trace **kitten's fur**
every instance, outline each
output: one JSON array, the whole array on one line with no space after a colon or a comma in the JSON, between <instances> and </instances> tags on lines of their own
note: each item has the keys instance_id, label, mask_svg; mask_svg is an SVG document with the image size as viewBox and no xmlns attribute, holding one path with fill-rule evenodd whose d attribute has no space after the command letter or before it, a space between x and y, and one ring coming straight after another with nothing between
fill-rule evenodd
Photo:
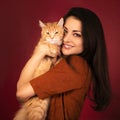
<instances>
[{"instance_id":1,"label":"kitten's fur","mask_svg":"<svg viewBox=\"0 0 120 120\"><path fill-rule=\"evenodd\" d=\"M36 96L31 98L26 102L25 102L19 110L14 118L14 120L45 120L46 114L47 116L47 111L49 106L50 98L47 98L43 100L40 99ZM62 18L58 21L60 22L47 23L45 24L41 21L39 21L40 27L42 28L40 41L38 43L35 49L37 49L38 46L42 44L44 44L48 45L51 53L56 54L56 53L58 50L58 45L59 47L62 43L63 31L63 18ZM57 57L57 56L54 58L52 58L48 56L49 57L44 58L36 70L33 77L34 78L42 74L43 74L49 70L54 64L54 62ZM35 50L34 51L35 53Z\"/></svg>"}]
</instances>

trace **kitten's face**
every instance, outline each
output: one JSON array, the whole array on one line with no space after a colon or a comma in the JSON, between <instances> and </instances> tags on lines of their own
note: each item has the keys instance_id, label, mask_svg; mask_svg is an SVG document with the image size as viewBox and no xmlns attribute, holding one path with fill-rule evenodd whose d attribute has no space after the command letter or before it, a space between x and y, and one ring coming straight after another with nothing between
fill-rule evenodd
<instances>
[{"instance_id":1,"label":"kitten's face","mask_svg":"<svg viewBox=\"0 0 120 120\"><path fill-rule=\"evenodd\" d=\"M42 33L41 31L42 37L42 39L45 41L43 42L48 42L52 44L61 45L62 44L63 32L63 26L62 25L57 23L58 22L53 22L55 23L49 23L45 24L42 28Z\"/></svg>"}]
</instances>

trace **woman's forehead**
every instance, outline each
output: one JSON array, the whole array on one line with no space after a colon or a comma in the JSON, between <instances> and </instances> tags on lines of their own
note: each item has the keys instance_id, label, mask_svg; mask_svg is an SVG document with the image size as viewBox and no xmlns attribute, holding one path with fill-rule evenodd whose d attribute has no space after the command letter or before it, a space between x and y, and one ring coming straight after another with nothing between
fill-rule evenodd
<instances>
[{"instance_id":1,"label":"woman's forehead","mask_svg":"<svg viewBox=\"0 0 120 120\"><path fill-rule=\"evenodd\" d=\"M82 22L74 17L72 16L71 16L67 18L65 22L64 27L68 29L81 31L82 29Z\"/></svg>"}]
</instances>

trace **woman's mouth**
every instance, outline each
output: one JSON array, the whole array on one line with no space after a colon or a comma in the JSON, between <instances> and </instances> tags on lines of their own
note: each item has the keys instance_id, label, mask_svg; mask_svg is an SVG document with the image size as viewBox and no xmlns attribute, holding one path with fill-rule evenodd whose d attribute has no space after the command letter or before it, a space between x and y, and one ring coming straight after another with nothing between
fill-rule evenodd
<instances>
[{"instance_id":1,"label":"woman's mouth","mask_svg":"<svg viewBox=\"0 0 120 120\"><path fill-rule=\"evenodd\" d=\"M63 46L65 49L69 49L73 47L72 45L67 44L63 44Z\"/></svg>"}]
</instances>

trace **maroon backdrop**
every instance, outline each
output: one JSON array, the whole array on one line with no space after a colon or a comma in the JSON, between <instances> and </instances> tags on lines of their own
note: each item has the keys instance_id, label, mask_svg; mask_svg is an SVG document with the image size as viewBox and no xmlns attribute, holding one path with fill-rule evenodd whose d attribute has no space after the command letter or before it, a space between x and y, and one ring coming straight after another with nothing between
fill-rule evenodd
<instances>
[{"instance_id":1,"label":"maroon backdrop","mask_svg":"<svg viewBox=\"0 0 120 120\"><path fill-rule=\"evenodd\" d=\"M120 81L120 74L119 70L120 64L120 55L119 51L120 39L120 23L119 25L120 17L120 4L119 0L112 0L114 1L106 0L59 0L61 1L55 0L28 0L30 1L24 0L19 1L11 0L1 0L0 5L0 62L0 120L12 120L14 114L18 108L18 103L15 96L16 88L16 83L19 77L20 72L25 63L28 59L32 52L34 47L39 39L40 35L40 29L38 25L38 20L40 19L45 22L50 21L55 21L60 19L60 17L64 15L70 7L77 6L85 7L90 9L94 11L100 18L102 22L105 33L107 46L108 50L109 63L110 77L112 88L113 95L112 97L111 104L106 111L102 112L96 112L91 109L89 105L90 101L87 99L84 106L81 118L81 120L120 120L120 95L119 90L120 84L119 79Z\"/></svg>"}]
</instances>

